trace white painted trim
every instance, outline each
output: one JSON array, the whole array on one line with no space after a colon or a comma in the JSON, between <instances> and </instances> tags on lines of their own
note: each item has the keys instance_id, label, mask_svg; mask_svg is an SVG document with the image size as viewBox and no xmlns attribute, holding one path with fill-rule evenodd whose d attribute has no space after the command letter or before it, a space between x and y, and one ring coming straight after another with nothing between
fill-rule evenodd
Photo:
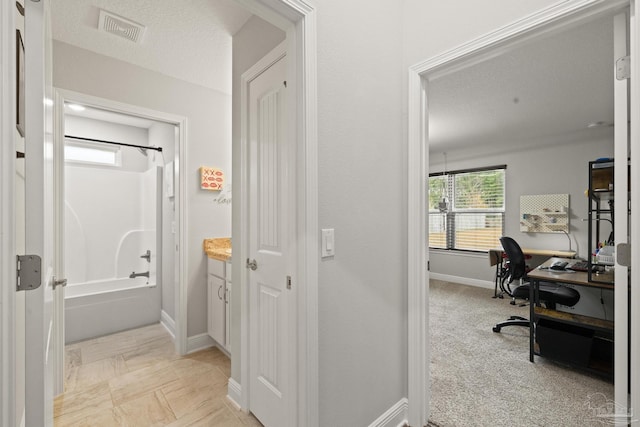
<instances>
[{"instance_id":1,"label":"white painted trim","mask_svg":"<svg viewBox=\"0 0 640 427\"><path fill-rule=\"evenodd\" d=\"M386 412L369 425L369 427L400 427L406 425L407 418L406 417L408 404L408 400L405 398L403 398L386 411Z\"/></svg>"},{"instance_id":2,"label":"white painted trim","mask_svg":"<svg viewBox=\"0 0 640 427\"><path fill-rule=\"evenodd\" d=\"M627 163L629 139L628 92L629 80L614 80L614 180L615 184L614 193L614 215L615 233L614 240L616 244L628 243L628 231L627 223L628 219L627 204L628 190ZM628 380L629 376L628 361L629 344L628 339L628 310L614 310L614 320L615 324L614 335L614 391L616 414L626 414L628 406ZM611 59L623 57L628 54L627 30L628 14L622 13L614 16L614 51ZM616 263L615 272L614 307L628 307L628 268Z\"/></svg>"},{"instance_id":3,"label":"white painted trim","mask_svg":"<svg viewBox=\"0 0 640 427\"><path fill-rule=\"evenodd\" d=\"M177 260L175 275L176 275L174 318L176 322L175 335L175 343L178 354L183 355L188 352L188 291L187 287L189 282L187 251L188 245L188 220L187 185L187 151L188 144L187 121L186 117L182 117L178 129L178 146L175 150L174 157L174 167L178 164L178 169L174 174L174 181L175 199L177 206L175 213L175 220L178 225L177 229L179 234L176 238L177 247L174 262Z\"/></svg>"},{"instance_id":4,"label":"white painted trim","mask_svg":"<svg viewBox=\"0 0 640 427\"><path fill-rule=\"evenodd\" d=\"M177 354L184 355L188 352L187 331L187 292L186 288L188 280L186 253L188 235L187 231L186 172L187 132L187 118L183 116L162 112L103 98L63 89L56 89L57 97L56 102L62 105L67 101L75 102L119 113L136 116L152 120L169 123L178 127L178 138L176 142L174 164L179 166L175 177L177 206L176 217L178 233L176 237L178 250L174 260L176 264L177 285L175 291L175 325L173 329ZM56 117L58 129L63 129L64 113Z\"/></svg>"},{"instance_id":5,"label":"white painted trim","mask_svg":"<svg viewBox=\"0 0 640 427\"><path fill-rule=\"evenodd\" d=\"M315 8L303 0L236 0L258 16L286 31L289 62L295 68L294 83L296 102L289 105L290 113L295 116L295 133L298 142L297 153L298 157L297 230L298 254L296 270L298 274L297 333L297 409L298 425L317 427L319 422L318 311L318 262L319 258L317 140L317 43ZM247 356L248 343L242 334L241 359ZM247 318L241 316L241 327L246 324ZM246 250L239 258L245 260ZM246 408L246 402L240 399L240 403ZM246 224L246 218L241 218L242 224ZM246 274L240 281L246 283ZM244 386L241 393L246 394ZM241 175L246 182L246 177Z\"/></svg>"},{"instance_id":6,"label":"white painted trim","mask_svg":"<svg viewBox=\"0 0 640 427\"><path fill-rule=\"evenodd\" d=\"M408 81L408 109L408 255L408 379L408 400L407 417L410 425L422 426L427 424L429 413L429 364L430 356L428 320L429 276L427 269L427 262L429 258L427 225L426 202L426 183L428 175L428 149L426 143L426 113L425 94L422 80L418 72L410 69Z\"/></svg>"},{"instance_id":7,"label":"white painted trim","mask_svg":"<svg viewBox=\"0 0 640 427\"><path fill-rule=\"evenodd\" d=\"M476 287L489 289L493 290L496 284L492 281L489 281L470 278L445 274L429 272L430 279L438 280L460 284L465 285Z\"/></svg>"},{"instance_id":8,"label":"white painted trim","mask_svg":"<svg viewBox=\"0 0 640 427\"><path fill-rule=\"evenodd\" d=\"M428 117L428 106L426 96L426 88L428 81L478 58L489 50L495 52L539 34L555 30L562 25L624 6L628 2L621 0L565 0L557 3L444 53L418 63L409 68L408 87L408 243L408 342L409 350L408 373L408 424L419 426L426 425L430 410L430 386L428 376L429 356L428 315L428 274L425 263L428 258L425 205L425 183L429 174L427 121ZM636 241L640 243L640 227L635 227ZM640 197L632 197L638 210ZM636 385L640 388L640 368ZM639 298L636 307L640 314L640 294ZM638 73L637 67L632 67L632 71ZM638 341L638 351L640 351L640 339Z\"/></svg>"},{"instance_id":9,"label":"white painted trim","mask_svg":"<svg viewBox=\"0 0 640 427\"><path fill-rule=\"evenodd\" d=\"M174 320L163 310L161 310L161 317L160 321L163 326L171 336L175 341L175 332L176 324Z\"/></svg>"},{"instance_id":10,"label":"white painted trim","mask_svg":"<svg viewBox=\"0 0 640 427\"><path fill-rule=\"evenodd\" d=\"M640 11L640 1L631 0L630 36L630 56L636 59L636 66L631 66L630 103L631 124L630 153L632 161L630 171L631 186L630 190L631 206L630 231L630 243L632 248L631 255L631 271L630 322L632 329L630 347L631 373L631 391L630 410L634 420L632 425L636 426L640 424L640 367L638 363L640 356L640 334L635 326L640 325L640 305L640 217L640 190L637 184L640 180L640 139L640 89L638 84L640 77L640 67L637 66L637 62L640 57L640 47L638 25L638 19Z\"/></svg>"},{"instance_id":11,"label":"white painted trim","mask_svg":"<svg viewBox=\"0 0 640 427\"><path fill-rule=\"evenodd\" d=\"M200 334L188 337L187 350L187 354L193 353L198 351L216 346L215 341L206 333L202 333Z\"/></svg>"},{"instance_id":12,"label":"white painted trim","mask_svg":"<svg viewBox=\"0 0 640 427\"><path fill-rule=\"evenodd\" d=\"M241 389L241 385L232 378L231 377L228 381L227 393L227 397L231 402L237 409L241 409L241 405L238 403L241 399L241 395L242 391Z\"/></svg>"},{"instance_id":13,"label":"white painted trim","mask_svg":"<svg viewBox=\"0 0 640 427\"><path fill-rule=\"evenodd\" d=\"M54 227L54 273L57 279L66 278L64 267L64 146L64 119L64 104L58 91L54 89L53 94L53 151L54 183L53 187L54 193L53 199ZM53 307L54 343L53 349L54 360L53 364L54 378L53 383L55 396L64 392L65 341L65 330L64 299L65 291L64 287L59 287L53 291L54 303Z\"/></svg>"},{"instance_id":14,"label":"white painted trim","mask_svg":"<svg viewBox=\"0 0 640 427\"><path fill-rule=\"evenodd\" d=\"M296 24L296 50L290 57L297 67L296 92L298 111L296 135L300 143L297 153L299 159L297 172L299 185L297 198L298 208L298 261L297 270L300 285L298 295L298 372L298 397L299 401L298 416L298 426L317 427L319 423L319 350L318 291L319 260L318 179L317 103L317 34L315 9L302 1L290 1L296 8L302 17Z\"/></svg>"},{"instance_id":15,"label":"white painted trim","mask_svg":"<svg viewBox=\"0 0 640 427\"><path fill-rule=\"evenodd\" d=\"M17 421L15 392L16 365L14 353L15 345L15 305L15 289L11 284L15 283L15 261L16 251L14 235L15 229L14 205L15 167L15 126L16 120L15 103L15 30L16 26L14 21L15 7L14 2L1 2L0 7L0 141L4 142L0 147L0 281L3 285L0 289L0 425L7 426L13 425ZM21 418L23 425L25 417L23 413Z\"/></svg>"}]
</instances>

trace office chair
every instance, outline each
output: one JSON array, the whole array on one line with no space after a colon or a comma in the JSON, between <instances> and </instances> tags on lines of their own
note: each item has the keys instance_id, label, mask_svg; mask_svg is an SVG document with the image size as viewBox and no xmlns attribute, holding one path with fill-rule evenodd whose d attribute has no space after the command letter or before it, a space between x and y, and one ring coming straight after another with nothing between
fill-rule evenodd
<instances>
[{"instance_id":1,"label":"office chair","mask_svg":"<svg viewBox=\"0 0 640 427\"><path fill-rule=\"evenodd\" d=\"M527 282L523 282L526 278L527 266L526 268L525 257L521 248L515 240L509 237L503 236L500 241L507 256L508 260L505 265L500 284L501 290L513 299L512 304L516 298L523 299L528 299L531 284ZM539 285L539 298L544 304L546 308L555 310L556 304L560 304L571 307L579 301L580 297L579 292L574 289L556 283L548 282L541 282ZM529 327L529 320L519 316L511 316L508 320L497 324L493 327L493 331L497 333L505 326L522 326ZM519 281L520 285L512 289L511 285L515 281Z\"/></svg>"}]
</instances>

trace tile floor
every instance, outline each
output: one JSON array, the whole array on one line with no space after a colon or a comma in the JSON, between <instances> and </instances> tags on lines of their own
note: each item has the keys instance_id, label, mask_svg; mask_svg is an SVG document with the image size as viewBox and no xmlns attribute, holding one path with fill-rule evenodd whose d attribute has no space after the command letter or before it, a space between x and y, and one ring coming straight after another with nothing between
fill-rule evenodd
<instances>
[{"instance_id":1,"label":"tile floor","mask_svg":"<svg viewBox=\"0 0 640 427\"><path fill-rule=\"evenodd\" d=\"M103 427L116 426L171 426L262 427L256 418L237 409L226 396L228 379L230 375L230 359L216 348L207 349L181 357L176 355L171 337L159 323L145 327L72 344L66 346L65 392L54 400L54 427L79 426Z\"/></svg>"}]
</instances>

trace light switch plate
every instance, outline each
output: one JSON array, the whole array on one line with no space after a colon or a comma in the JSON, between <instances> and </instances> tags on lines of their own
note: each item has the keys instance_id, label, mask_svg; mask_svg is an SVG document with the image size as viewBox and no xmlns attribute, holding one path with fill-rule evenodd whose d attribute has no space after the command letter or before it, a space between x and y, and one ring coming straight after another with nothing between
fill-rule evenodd
<instances>
[{"instance_id":1,"label":"light switch plate","mask_svg":"<svg viewBox=\"0 0 640 427\"><path fill-rule=\"evenodd\" d=\"M321 229L321 255L324 259L324 257L330 257L335 255L335 248L334 229Z\"/></svg>"}]
</instances>

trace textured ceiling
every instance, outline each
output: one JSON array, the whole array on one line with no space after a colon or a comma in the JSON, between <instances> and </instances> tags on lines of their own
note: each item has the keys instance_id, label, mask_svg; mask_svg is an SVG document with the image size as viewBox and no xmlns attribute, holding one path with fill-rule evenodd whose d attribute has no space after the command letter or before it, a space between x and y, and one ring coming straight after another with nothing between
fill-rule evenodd
<instances>
[{"instance_id":1,"label":"textured ceiling","mask_svg":"<svg viewBox=\"0 0 640 427\"><path fill-rule=\"evenodd\" d=\"M172 77L227 93L231 92L232 35L244 25L252 15L232 0L61 0L52 2L52 27L54 39L159 72ZM109 33L98 31L99 8L147 26L141 43L136 43Z\"/></svg>"},{"instance_id":2,"label":"textured ceiling","mask_svg":"<svg viewBox=\"0 0 640 427\"><path fill-rule=\"evenodd\" d=\"M504 146L518 144L559 142L575 132L586 132L588 123L600 121L613 122L613 29L611 17L605 17L559 33L537 38L519 47L487 60L436 79L428 85L430 151L437 152L478 144Z\"/></svg>"}]
</instances>

